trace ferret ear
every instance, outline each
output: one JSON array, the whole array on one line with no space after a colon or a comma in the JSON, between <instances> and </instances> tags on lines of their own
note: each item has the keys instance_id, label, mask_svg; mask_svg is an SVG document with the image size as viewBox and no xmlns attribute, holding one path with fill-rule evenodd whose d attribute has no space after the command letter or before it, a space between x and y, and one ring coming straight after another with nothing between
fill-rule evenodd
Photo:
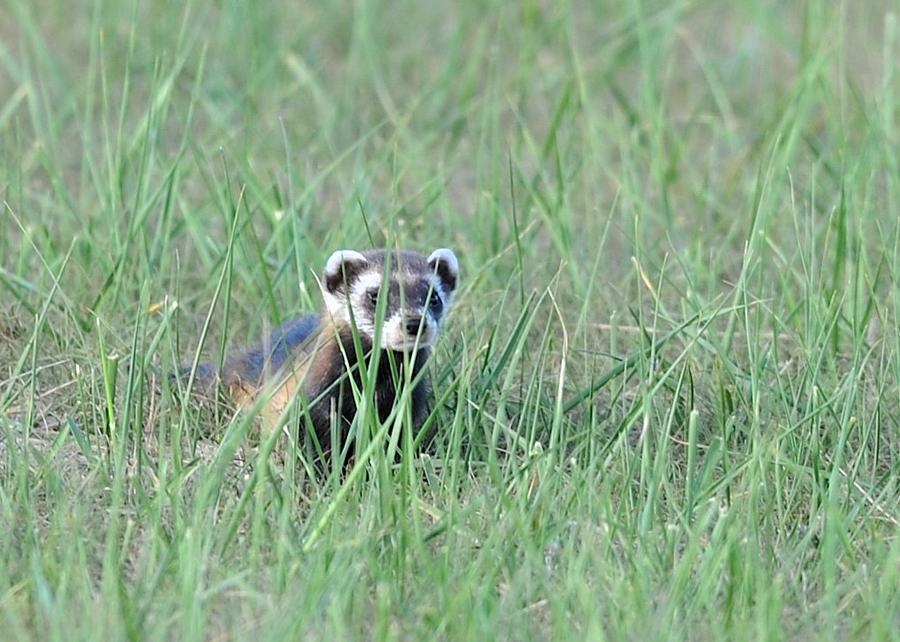
<instances>
[{"instance_id":1,"label":"ferret ear","mask_svg":"<svg viewBox=\"0 0 900 642\"><path fill-rule=\"evenodd\" d=\"M455 255L450 249L444 248L440 248L431 253L427 260L429 267L436 272L442 282L447 293L451 293L456 290L459 276L459 267L457 259Z\"/></svg>"},{"instance_id":2,"label":"ferret ear","mask_svg":"<svg viewBox=\"0 0 900 642\"><path fill-rule=\"evenodd\" d=\"M369 261L360 253L352 250L338 250L331 255L326 263L323 276L325 287L329 293L335 293L345 285L349 286Z\"/></svg>"}]
</instances>

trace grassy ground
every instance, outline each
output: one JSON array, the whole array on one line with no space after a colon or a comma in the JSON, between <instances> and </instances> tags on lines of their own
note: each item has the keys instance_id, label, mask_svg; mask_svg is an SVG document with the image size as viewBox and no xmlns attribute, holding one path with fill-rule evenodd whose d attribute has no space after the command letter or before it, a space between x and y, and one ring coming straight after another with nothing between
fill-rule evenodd
<instances>
[{"instance_id":1,"label":"grassy ground","mask_svg":"<svg viewBox=\"0 0 900 642\"><path fill-rule=\"evenodd\" d=\"M900 639L900 348L897 329L900 312L900 48L896 7L890 0L804 2L681 0L478 2L151 2L2 0L0 27L0 639L77 639L634 639ZM332 249L373 246L454 247L462 263L462 288L432 368L439 393L436 452L395 465L378 451L347 479L310 480L251 439L252 418L176 404L158 374L193 356L202 336L204 356L256 339L268 326L320 304L314 276Z\"/></svg>"}]
</instances>

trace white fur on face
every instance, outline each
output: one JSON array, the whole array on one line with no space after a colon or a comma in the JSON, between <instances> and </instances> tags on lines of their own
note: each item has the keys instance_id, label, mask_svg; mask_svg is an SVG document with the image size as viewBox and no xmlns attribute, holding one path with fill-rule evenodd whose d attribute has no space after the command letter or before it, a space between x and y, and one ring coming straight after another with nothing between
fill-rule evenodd
<instances>
[{"instance_id":1,"label":"white fur on face","mask_svg":"<svg viewBox=\"0 0 900 642\"><path fill-rule=\"evenodd\" d=\"M415 306L410 306L407 302L402 309L394 310L386 309L380 339L379 349L384 349L405 352L430 347L437 338L440 320L434 317L430 310ZM382 274L377 272L363 273L354 284L351 293L354 309L356 322L359 332L371 340L375 339L375 315L370 316L367 299L369 291L380 288L384 285ZM406 332L404 322L407 316L421 316L426 324L416 337ZM429 277L429 280L442 298L446 306L446 299L441 290L440 279ZM403 273L395 274L402 278Z\"/></svg>"},{"instance_id":2,"label":"white fur on face","mask_svg":"<svg viewBox=\"0 0 900 642\"><path fill-rule=\"evenodd\" d=\"M436 341L442 321L452 303L453 291L447 290L441 277L434 273L424 274L408 272L401 265L393 267L393 277L402 281L416 282L426 278L433 291L440 297L443 304L441 313L436 316L427 304L411 306L405 301L402 309L386 309L378 348L406 352L431 347ZM352 310L352 321L361 337L374 341L376 332L375 324L377 312L370 309L368 298L370 290L380 289L384 284L384 275L381 270L373 269L361 273L354 279L347 294L342 291L329 292L324 288L323 295L328 312L336 322L351 325L351 306ZM437 250L428 258L442 261L456 275L458 268L455 255L449 250ZM357 260L358 252L342 251L334 254L326 267L326 273L329 267L339 271L344 260ZM416 337L406 332L404 321L409 316L421 316L425 324Z\"/></svg>"},{"instance_id":3,"label":"white fur on face","mask_svg":"<svg viewBox=\"0 0 900 642\"><path fill-rule=\"evenodd\" d=\"M430 314L424 315L425 327L420 330L418 336L414 336L407 333L404 327L404 315L400 313L395 313L385 320L381 338L381 348L402 352L406 352L431 347L437 338L438 324Z\"/></svg>"},{"instance_id":4,"label":"white fur on face","mask_svg":"<svg viewBox=\"0 0 900 642\"><path fill-rule=\"evenodd\" d=\"M355 297L364 297L369 290L381 288L384 278L382 274L378 272L365 272L359 276L353 284L351 291Z\"/></svg>"},{"instance_id":5,"label":"white fur on face","mask_svg":"<svg viewBox=\"0 0 900 642\"><path fill-rule=\"evenodd\" d=\"M375 319L374 314L370 312L367 306L367 297L370 290L380 288L383 282L383 275L378 272L367 272L360 275L351 287L350 298L354 314L353 318L359 333L369 339L374 341L375 333Z\"/></svg>"},{"instance_id":6,"label":"white fur on face","mask_svg":"<svg viewBox=\"0 0 900 642\"><path fill-rule=\"evenodd\" d=\"M331 293L322 288L323 297L328 311L331 317L337 322L349 323L350 319L346 296L342 293Z\"/></svg>"},{"instance_id":7,"label":"white fur on face","mask_svg":"<svg viewBox=\"0 0 900 642\"><path fill-rule=\"evenodd\" d=\"M349 296L342 292L323 292L326 305L330 315L336 322L351 325L351 306L352 308L352 321L355 325L360 335L370 339L374 339L375 329L375 320L368 312L365 304L368 290L382 286L382 275L376 272L367 272L360 275L353 283L350 289Z\"/></svg>"}]
</instances>

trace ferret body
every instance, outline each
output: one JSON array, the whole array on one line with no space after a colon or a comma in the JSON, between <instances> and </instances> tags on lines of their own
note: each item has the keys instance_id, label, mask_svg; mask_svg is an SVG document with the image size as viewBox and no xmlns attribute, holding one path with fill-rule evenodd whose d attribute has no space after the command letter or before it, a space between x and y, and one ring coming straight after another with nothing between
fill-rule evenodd
<instances>
[{"instance_id":1,"label":"ferret body","mask_svg":"<svg viewBox=\"0 0 900 642\"><path fill-rule=\"evenodd\" d=\"M379 352L371 397L382 422L390 416L405 381L413 384L409 394L413 424L420 427L428 411L428 383L422 372L458 285L459 269L455 255L449 249L439 249L426 256L414 252L376 250L361 252L347 250L335 251L327 261L320 282L325 305L320 314L300 317L277 328L264 344L228 357L219 372L209 364L199 364L194 375L201 388L220 387L238 406L250 406L265 391L261 412L264 426L274 427L296 394L303 395L305 410L322 451L329 451L332 444L332 427L343 445L357 409L353 387L363 395L362 361L368 370ZM191 371L188 366L180 371L183 378Z\"/></svg>"}]
</instances>

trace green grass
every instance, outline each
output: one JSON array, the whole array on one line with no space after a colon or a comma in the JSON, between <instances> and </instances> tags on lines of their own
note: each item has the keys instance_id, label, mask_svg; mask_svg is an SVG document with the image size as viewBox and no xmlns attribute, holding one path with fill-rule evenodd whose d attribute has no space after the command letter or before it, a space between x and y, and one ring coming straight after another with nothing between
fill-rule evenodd
<instances>
[{"instance_id":1,"label":"green grass","mask_svg":"<svg viewBox=\"0 0 900 642\"><path fill-rule=\"evenodd\" d=\"M646 0L583 2L153 2L3 0L0 9L0 632L2 640L443 639L899 640L900 636L900 132L900 35L893 2ZM376 447L349 478L311 479L291 461L292 445L253 439L253 417L176 403L159 375L177 364L256 340L272 325L321 304L314 276L334 248L454 247L463 268L461 290L431 367L438 394L435 453L395 460ZM368 426L377 438L398 439L393 426Z\"/></svg>"}]
</instances>

